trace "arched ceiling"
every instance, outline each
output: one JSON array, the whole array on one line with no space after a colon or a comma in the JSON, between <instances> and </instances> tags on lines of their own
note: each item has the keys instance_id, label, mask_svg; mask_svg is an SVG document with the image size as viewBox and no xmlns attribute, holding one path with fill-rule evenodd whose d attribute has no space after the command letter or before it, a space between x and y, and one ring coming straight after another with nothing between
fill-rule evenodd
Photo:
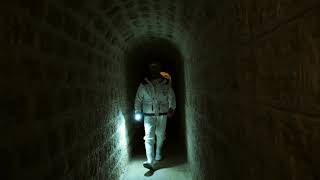
<instances>
[{"instance_id":1,"label":"arched ceiling","mask_svg":"<svg viewBox=\"0 0 320 180\"><path fill-rule=\"evenodd\" d=\"M88 23L92 25L97 31L103 32L106 38L110 38L114 33L120 38L122 42L127 42L133 39L143 37L151 37L162 38L174 41L175 42L182 41L186 41L188 37L188 24L190 20L190 12L194 7L186 5L188 1L178 0L93 0L89 1L83 0L70 0L67 2L63 2L66 7L68 7L79 10L84 10L88 13L87 16Z\"/></svg>"},{"instance_id":2,"label":"arched ceiling","mask_svg":"<svg viewBox=\"0 0 320 180\"><path fill-rule=\"evenodd\" d=\"M137 41L143 41L151 38L167 40L176 45L185 57L192 50L192 46L196 46L195 41L199 41L199 37L202 33L203 28L214 15L215 9L217 9L217 2L209 0L200 0L196 1L186 0L70 0L66 1L62 0L49 0L53 4L57 4L65 9L69 9L68 15L64 20L65 24L72 24L66 29L82 29L79 31L87 31L88 28L90 32L95 32L90 41L102 47L101 49L106 49L105 46L125 51ZM74 19L78 19L81 25L78 27L72 27L74 23ZM68 19L69 16L75 16L75 18ZM35 1L42 1L40 0L32 0Z\"/></svg>"},{"instance_id":3,"label":"arched ceiling","mask_svg":"<svg viewBox=\"0 0 320 180\"><path fill-rule=\"evenodd\" d=\"M171 39L180 37L184 33L184 29L181 24L183 15L182 16L183 10L182 1L176 0L166 1L152 0L124 0L112 1L100 0L97 5L100 12L107 19L118 29L123 36L125 41L129 40L135 36L147 35L151 35L159 37L167 38Z\"/></svg>"}]
</instances>

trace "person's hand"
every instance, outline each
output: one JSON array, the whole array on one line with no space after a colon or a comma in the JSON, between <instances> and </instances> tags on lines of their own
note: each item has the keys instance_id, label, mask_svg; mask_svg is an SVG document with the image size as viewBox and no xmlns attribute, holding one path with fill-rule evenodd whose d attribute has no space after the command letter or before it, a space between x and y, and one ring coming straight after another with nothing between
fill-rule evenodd
<instances>
[{"instance_id":1,"label":"person's hand","mask_svg":"<svg viewBox=\"0 0 320 180\"><path fill-rule=\"evenodd\" d=\"M174 110L171 108L170 107L167 114L168 118L169 118L173 117L174 113Z\"/></svg>"}]
</instances>

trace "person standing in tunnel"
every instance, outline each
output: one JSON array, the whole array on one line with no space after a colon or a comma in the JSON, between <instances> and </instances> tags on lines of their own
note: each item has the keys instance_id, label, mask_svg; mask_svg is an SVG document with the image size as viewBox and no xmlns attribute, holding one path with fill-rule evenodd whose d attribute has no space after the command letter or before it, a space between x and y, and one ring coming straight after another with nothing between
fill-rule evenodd
<instances>
[{"instance_id":1,"label":"person standing in tunnel","mask_svg":"<svg viewBox=\"0 0 320 180\"><path fill-rule=\"evenodd\" d=\"M142 164L146 168L153 170L156 162L162 160L162 148L165 137L166 126L167 122L167 118L171 118L174 114L176 106L176 101L174 92L171 86L171 80L165 78L160 74L161 70L161 64L158 62L153 62L148 65L149 71L149 76L144 79L140 84L137 91L135 99L135 113L143 113L144 119L144 124L145 136L144 136L147 161ZM154 153L154 144L156 143L156 149L156 153ZM155 135L156 137L156 142L155 141Z\"/></svg>"}]
</instances>

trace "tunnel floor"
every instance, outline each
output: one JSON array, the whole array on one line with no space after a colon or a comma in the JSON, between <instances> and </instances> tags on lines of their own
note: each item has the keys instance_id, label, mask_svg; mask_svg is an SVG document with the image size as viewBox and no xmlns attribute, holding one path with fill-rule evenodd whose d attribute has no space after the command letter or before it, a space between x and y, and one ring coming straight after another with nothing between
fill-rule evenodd
<instances>
[{"instance_id":1,"label":"tunnel floor","mask_svg":"<svg viewBox=\"0 0 320 180\"><path fill-rule=\"evenodd\" d=\"M141 180L145 179L152 180L191 180L191 176L189 167L186 156L186 151L183 143L179 142L172 142L175 140L168 141L164 147L163 152L164 159L157 164L156 167L157 170L152 174L148 169L144 168L142 164L146 159L145 155L139 152L139 155L135 155L130 162L125 173L121 176L120 180Z\"/></svg>"}]
</instances>

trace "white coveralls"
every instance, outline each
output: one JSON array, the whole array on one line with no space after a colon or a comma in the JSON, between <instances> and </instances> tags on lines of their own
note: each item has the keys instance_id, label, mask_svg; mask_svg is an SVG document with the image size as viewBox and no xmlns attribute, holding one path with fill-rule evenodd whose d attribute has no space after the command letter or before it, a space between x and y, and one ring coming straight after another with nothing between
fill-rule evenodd
<instances>
[{"instance_id":1,"label":"white coveralls","mask_svg":"<svg viewBox=\"0 0 320 180\"><path fill-rule=\"evenodd\" d=\"M148 163L153 163L154 159L158 160L161 159L161 150L163 143L165 139L165 134L167 119L167 113L170 108L175 110L176 106L176 101L174 92L171 86L171 82L166 79L161 79L161 78L150 81L147 78L140 84L136 94L135 103L135 112L144 112L144 121L145 137L144 135L146 154ZM154 157L154 152L155 134L157 139L156 144L156 157Z\"/></svg>"}]
</instances>

